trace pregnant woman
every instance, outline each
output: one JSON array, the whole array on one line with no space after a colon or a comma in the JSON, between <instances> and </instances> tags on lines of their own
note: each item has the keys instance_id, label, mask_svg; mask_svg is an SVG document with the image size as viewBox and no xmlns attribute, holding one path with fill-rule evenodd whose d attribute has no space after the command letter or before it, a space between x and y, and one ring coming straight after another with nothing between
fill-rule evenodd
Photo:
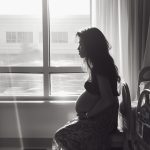
<instances>
[{"instance_id":1,"label":"pregnant woman","mask_svg":"<svg viewBox=\"0 0 150 150\"><path fill-rule=\"evenodd\" d=\"M113 132L117 130L118 104L118 96L117 85L120 81L120 77L118 74L118 70L115 64L113 59L109 53L109 44L103 34L99 29L95 28L89 28L76 33L79 40L79 45L78 49L80 57L84 59L89 71L89 77L84 86L86 90L81 94L77 100L76 105L76 109L75 107L77 113L78 119L71 121L61 128L57 130L54 138L59 149L68 150L103 150L107 149L107 147L109 140L109 135Z\"/></svg>"}]
</instances>

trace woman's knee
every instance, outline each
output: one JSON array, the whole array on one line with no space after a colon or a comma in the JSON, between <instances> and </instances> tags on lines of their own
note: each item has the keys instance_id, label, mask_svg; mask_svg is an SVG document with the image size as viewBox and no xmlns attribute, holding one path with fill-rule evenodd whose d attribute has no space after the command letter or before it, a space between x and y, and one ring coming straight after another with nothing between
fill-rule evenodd
<instances>
[{"instance_id":1,"label":"woman's knee","mask_svg":"<svg viewBox=\"0 0 150 150\"><path fill-rule=\"evenodd\" d=\"M58 140L59 139L61 134L60 133L59 131L55 133L54 138L57 142Z\"/></svg>"},{"instance_id":2,"label":"woman's knee","mask_svg":"<svg viewBox=\"0 0 150 150\"><path fill-rule=\"evenodd\" d=\"M60 141L59 140L64 138L65 133L64 129L60 129L62 130L59 130L56 132L54 137L56 141Z\"/></svg>"}]
</instances>

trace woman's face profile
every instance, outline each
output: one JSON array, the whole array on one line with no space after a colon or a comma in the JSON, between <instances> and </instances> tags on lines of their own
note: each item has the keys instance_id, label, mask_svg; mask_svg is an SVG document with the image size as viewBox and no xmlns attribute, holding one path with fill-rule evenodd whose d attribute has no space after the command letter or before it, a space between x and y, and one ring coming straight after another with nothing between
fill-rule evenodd
<instances>
[{"instance_id":1,"label":"woman's face profile","mask_svg":"<svg viewBox=\"0 0 150 150\"><path fill-rule=\"evenodd\" d=\"M84 44L80 38L79 43L78 49L79 53L79 54L81 58L85 58L86 54L85 48Z\"/></svg>"}]
</instances>

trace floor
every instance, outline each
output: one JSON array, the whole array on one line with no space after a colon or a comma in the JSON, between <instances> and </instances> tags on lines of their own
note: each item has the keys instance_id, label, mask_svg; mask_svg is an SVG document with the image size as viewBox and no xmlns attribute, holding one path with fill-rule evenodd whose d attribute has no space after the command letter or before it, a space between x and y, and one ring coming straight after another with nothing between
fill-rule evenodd
<instances>
[{"instance_id":1,"label":"floor","mask_svg":"<svg viewBox=\"0 0 150 150\"><path fill-rule=\"evenodd\" d=\"M28 148L24 149L20 148L0 148L0 150L50 150L52 149L39 148Z\"/></svg>"},{"instance_id":2,"label":"floor","mask_svg":"<svg viewBox=\"0 0 150 150\"><path fill-rule=\"evenodd\" d=\"M0 150L53 150L50 148L46 148L48 149L42 148L44 149L40 148L33 148L35 149L31 148L26 149L16 148L0 148ZM113 150L124 150L120 148L112 148L114 149L110 149ZM139 150L139 149L138 148L138 150Z\"/></svg>"}]
</instances>

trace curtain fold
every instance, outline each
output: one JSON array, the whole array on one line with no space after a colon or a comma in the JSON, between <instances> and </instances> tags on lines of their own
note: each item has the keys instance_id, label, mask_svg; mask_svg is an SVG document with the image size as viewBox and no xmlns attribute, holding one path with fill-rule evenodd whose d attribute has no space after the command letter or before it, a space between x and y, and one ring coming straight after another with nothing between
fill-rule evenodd
<instances>
[{"instance_id":1,"label":"curtain fold","mask_svg":"<svg viewBox=\"0 0 150 150\"><path fill-rule=\"evenodd\" d=\"M129 10L128 21L129 19L128 23L129 27L128 32L128 53L129 51L128 57L129 63L128 67L129 79L129 84L131 95L132 100L136 100L137 98L137 88L138 84L139 66L139 23L138 19L139 15L139 0L128 0L128 6Z\"/></svg>"},{"instance_id":2,"label":"curtain fold","mask_svg":"<svg viewBox=\"0 0 150 150\"><path fill-rule=\"evenodd\" d=\"M146 42L146 47L145 48L143 61L142 68L147 67L145 66L150 66L150 18L149 16L149 21L148 32Z\"/></svg>"},{"instance_id":3,"label":"curtain fold","mask_svg":"<svg viewBox=\"0 0 150 150\"><path fill-rule=\"evenodd\" d=\"M142 57L140 59L140 71L143 67L148 66L150 66L150 2L149 0L145 0L141 2L140 0L140 6L139 6L141 11L140 14L139 25L141 21L142 22L139 30L142 32L140 32L141 36L140 36L141 38L141 42L142 40L141 46L140 44L141 49L140 53Z\"/></svg>"},{"instance_id":4,"label":"curtain fold","mask_svg":"<svg viewBox=\"0 0 150 150\"><path fill-rule=\"evenodd\" d=\"M148 47L150 41L148 40L148 36L150 12L150 1L148 0L133 0L129 2L130 10L129 16L130 24L130 28L129 33L132 33L131 35L129 34L129 50L131 54L128 56L133 58L131 59L130 57L131 62L130 63L129 69L131 81L131 89L133 94L134 96L136 100L138 97L136 99L137 94L138 78L140 72L143 67L147 65L147 66L150 65L149 63L150 55L148 55L150 50Z\"/></svg>"}]
</instances>

